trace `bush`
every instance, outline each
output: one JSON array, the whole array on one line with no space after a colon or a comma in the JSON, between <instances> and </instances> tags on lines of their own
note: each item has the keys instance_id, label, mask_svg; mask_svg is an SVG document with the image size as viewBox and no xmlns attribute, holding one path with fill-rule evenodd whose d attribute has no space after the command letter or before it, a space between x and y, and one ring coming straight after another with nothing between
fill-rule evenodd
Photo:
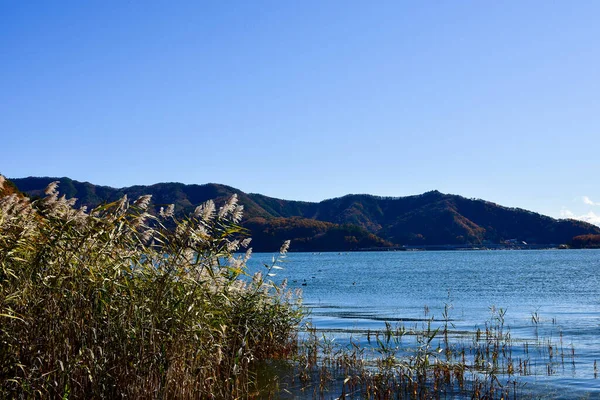
<instances>
[{"instance_id":1,"label":"bush","mask_svg":"<svg viewBox=\"0 0 600 400\"><path fill-rule=\"evenodd\" d=\"M75 200L58 197L56 182L46 188L46 197L32 202L16 193L0 198L0 398L48 397L53 398L227 398L246 397L256 391L251 378L251 366L258 360L289 357L297 344L295 332L302 315L298 296L269 280L275 261L264 274L247 275L246 264L252 250L235 257L237 250L247 248L249 241L239 239L243 233L239 226L242 210L234 197L218 211L211 200L199 207L188 218L176 220L171 205L154 217L150 212L150 196L142 196L131 204L126 197L116 202L102 205L88 212L74 207ZM281 249L280 257L285 257L288 242ZM5 180L0 175L0 189Z\"/></svg>"}]
</instances>

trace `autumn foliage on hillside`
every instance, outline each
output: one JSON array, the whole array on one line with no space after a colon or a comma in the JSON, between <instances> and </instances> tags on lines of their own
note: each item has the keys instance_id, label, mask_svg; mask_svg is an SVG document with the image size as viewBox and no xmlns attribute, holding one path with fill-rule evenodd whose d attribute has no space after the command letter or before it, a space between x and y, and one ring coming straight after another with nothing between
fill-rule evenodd
<instances>
[{"instance_id":1,"label":"autumn foliage on hillside","mask_svg":"<svg viewBox=\"0 0 600 400\"><path fill-rule=\"evenodd\" d=\"M589 234L585 235L580 235L573 238L571 243L571 247L576 248L600 248L600 235Z\"/></svg>"},{"instance_id":2,"label":"autumn foliage on hillside","mask_svg":"<svg viewBox=\"0 0 600 400\"><path fill-rule=\"evenodd\" d=\"M22 194L18 189L14 183L2 177L3 181L3 185L0 185L0 197L8 196L14 194L19 195L17 196L22 196Z\"/></svg>"}]
</instances>

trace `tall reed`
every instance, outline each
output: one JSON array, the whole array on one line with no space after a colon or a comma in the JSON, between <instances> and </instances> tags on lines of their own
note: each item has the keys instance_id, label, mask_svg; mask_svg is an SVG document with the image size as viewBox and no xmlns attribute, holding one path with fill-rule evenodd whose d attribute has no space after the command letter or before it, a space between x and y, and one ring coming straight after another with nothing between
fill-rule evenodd
<instances>
[{"instance_id":1,"label":"tall reed","mask_svg":"<svg viewBox=\"0 0 600 400\"><path fill-rule=\"evenodd\" d=\"M139 399L246 398L260 393L252 377L252 365L260 360L286 357L297 348L296 327L302 316L298 298L283 286L270 281L279 258L263 274L247 277L246 263L251 251L239 225L243 210L234 197L219 209L210 201L198 207L192 215L182 219L175 218L173 206L162 207L155 217L151 211L151 197L143 196L131 203L126 197L88 211L74 208L75 200L58 196L57 182L46 188L46 198L32 201L13 193L0 198L0 398L132 398ZM287 242L281 249L280 257L285 257ZM243 256L234 255L241 249L247 249ZM0 195L5 180L0 175Z\"/></svg>"}]
</instances>

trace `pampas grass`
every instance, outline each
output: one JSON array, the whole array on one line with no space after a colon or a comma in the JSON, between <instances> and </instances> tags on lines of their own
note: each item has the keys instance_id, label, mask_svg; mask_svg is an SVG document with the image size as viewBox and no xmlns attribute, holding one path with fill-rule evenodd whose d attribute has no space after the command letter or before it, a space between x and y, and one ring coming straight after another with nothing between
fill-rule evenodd
<instances>
[{"instance_id":1,"label":"pampas grass","mask_svg":"<svg viewBox=\"0 0 600 400\"><path fill-rule=\"evenodd\" d=\"M277 266L277 259L265 274L248 277L245 264L250 254L247 241L240 241L243 231L237 224L243 211L234 198L217 211L211 201L186 218L178 220L169 205L154 216L149 195L132 202L126 198L88 210L74 208L75 200L59 196L57 184L53 183L46 189L46 197L32 202L15 194L0 198L0 398L121 398L144 399L244 398L261 395L250 372L259 360L286 358L297 349L296 327L302 316L298 297L270 281L271 269ZM246 255L234 256L240 250L246 250ZM285 257L286 246L279 256Z\"/></svg>"}]
</instances>

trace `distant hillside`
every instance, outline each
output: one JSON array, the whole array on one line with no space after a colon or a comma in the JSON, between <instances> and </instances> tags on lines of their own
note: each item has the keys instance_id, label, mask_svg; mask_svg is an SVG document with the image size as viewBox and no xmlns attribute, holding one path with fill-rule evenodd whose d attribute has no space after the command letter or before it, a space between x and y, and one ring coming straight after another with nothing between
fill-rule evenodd
<instances>
[{"instance_id":1,"label":"distant hillside","mask_svg":"<svg viewBox=\"0 0 600 400\"><path fill-rule=\"evenodd\" d=\"M59 190L69 197L77 197L80 205L95 206L104 202L114 201L126 194L133 200L143 194L151 194L154 206L175 203L178 214L190 212L199 204L210 199L222 203L235 192L246 210L243 224L251 233L255 250L275 251L284 239L292 239L292 249L299 251L351 250L366 248L406 245L470 244L474 245L500 243L514 239L532 244L555 244L570 243L576 235L600 234L600 227L576 220L559 220L522 209L504 207L491 202L432 191L420 195L394 198L368 195L349 195L316 203L277 199L258 194L246 193L228 186L217 184L189 185L178 183L163 183L147 186L135 186L118 189L64 178L31 178L11 179L20 190L31 196L41 196L46 185L55 180L60 180Z\"/></svg>"},{"instance_id":2,"label":"distant hillside","mask_svg":"<svg viewBox=\"0 0 600 400\"><path fill-rule=\"evenodd\" d=\"M276 248L281 245L282 241L288 239L292 240L294 251L349 251L363 248L388 247L393 246L393 244L380 238L361 227L349 224L342 225L300 217L283 218L277 217L268 219L260 217L247 220L244 225L252 234L253 241L252 245L256 251L268 251Z\"/></svg>"}]
</instances>

